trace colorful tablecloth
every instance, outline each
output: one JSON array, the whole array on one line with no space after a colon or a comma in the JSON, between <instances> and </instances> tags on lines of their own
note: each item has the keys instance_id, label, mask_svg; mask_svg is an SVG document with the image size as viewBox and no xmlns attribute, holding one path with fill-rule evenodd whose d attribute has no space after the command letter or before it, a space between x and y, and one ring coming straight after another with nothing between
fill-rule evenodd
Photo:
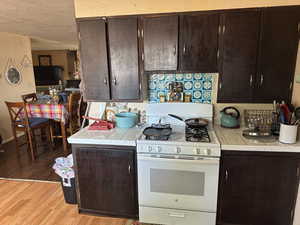
<instances>
[{"instance_id":1,"label":"colorful tablecloth","mask_svg":"<svg viewBox=\"0 0 300 225\"><path fill-rule=\"evenodd\" d=\"M64 104L28 104L27 107L28 116L31 117L36 117L53 119L61 122L66 123L68 119L68 112Z\"/></svg>"}]
</instances>

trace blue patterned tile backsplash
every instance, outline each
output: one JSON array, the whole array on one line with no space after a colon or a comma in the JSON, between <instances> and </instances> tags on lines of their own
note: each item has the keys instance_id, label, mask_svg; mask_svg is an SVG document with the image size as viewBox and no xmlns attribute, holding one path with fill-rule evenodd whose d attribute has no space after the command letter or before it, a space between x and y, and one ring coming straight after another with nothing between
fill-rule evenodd
<instances>
[{"instance_id":1,"label":"blue patterned tile backsplash","mask_svg":"<svg viewBox=\"0 0 300 225\"><path fill-rule=\"evenodd\" d=\"M203 103L212 103L213 80L213 76L216 74L208 73L187 73L185 74L154 74L150 76L149 81L149 101L152 103L156 103L160 102L160 96L162 95L167 96L169 92L169 83L174 82L182 82L184 89L184 94L190 94L192 97L192 102Z\"/></svg>"}]
</instances>

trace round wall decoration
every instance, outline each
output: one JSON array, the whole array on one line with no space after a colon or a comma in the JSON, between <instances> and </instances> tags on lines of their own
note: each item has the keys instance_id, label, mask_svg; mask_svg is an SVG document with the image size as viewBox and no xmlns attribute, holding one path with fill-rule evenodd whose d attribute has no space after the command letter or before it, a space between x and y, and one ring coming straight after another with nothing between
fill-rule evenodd
<instances>
[{"instance_id":1,"label":"round wall decoration","mask_svg":"<svg viewBox=\"0 0 300 225\"><path fill-rule=\"evenodd\" d=\"M22 79L21 80L21 75L18 69L14 67L10 67L7 71L6 74L6 78L8 82L9 83L13 85L16 85L20 83Z\"/></svg>"}]
</instances>

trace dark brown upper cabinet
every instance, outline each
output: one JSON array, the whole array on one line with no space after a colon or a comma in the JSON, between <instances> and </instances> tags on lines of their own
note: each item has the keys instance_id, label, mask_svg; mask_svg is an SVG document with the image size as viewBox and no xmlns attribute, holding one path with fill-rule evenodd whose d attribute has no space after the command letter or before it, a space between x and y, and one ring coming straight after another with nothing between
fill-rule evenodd
<instances>
[{"instance_id":1,"label":"dark brown upper cabinet","mask_svg":"<svg viewBox=\"0 0 300 225\"><path fill-rule=\"evenodd\" d=\"M144 63L144 71L150 71L177 70L178 58L178 15L172 15L170 16L156 16L142 17L142 29L140 35L143 40L143 54L142 58Z\"/></svg>"},{"instance_id":2,"label":"dark brown upper cabinet","mask_svg":"<svg viewBox=\"0 0 300 225\"><path fill-rule=\"evenodd\" d=\"M82 78L84 82L84 95L87 101L142 101L142 78L140 74L158 72L164 73L173 72L219 72L218 103L268 103L274 100L290 102L292 93L293 83L299 39L300 6L290 6L288 7L274 7L247 9L208 11L204 12L176 13L154 15L132 16L86 19L82 19L78 22L82 68Z\"/></svg>"},{"instance_id":3,"label":"dark brown upper cabinet","mask_svg":"<svg viewBox=\"0 0 300 225\"><path fill-rule=\"evenodd\" d=\"M102 19L83 20L78 22L80 45L80 52L82 65L82 72L84 83L84 96L87 101L140 101L141 97L141 85L138 56L138 36L137 32L138 28L137 17L130 17L126 18L118 18Z\"/></svg>"},{"instance_id":4,"label":"dark brown upper cabinet","mask_svg":"<svg viewBox=\"0 0 300 225\"><path fill-rule=\"evenodd\" d=\"M90 21L82 21L78 22L80 45L80 52L81 60L82 74L84 82L84 97L89 101L110 100L109 74L107 56L107 45L106 34L105 21L101 19L97 19Z\"/></svg>"},{"instance_id":5,"label":"dark brown upper cabinet","mask_svg":"<svg viewBox=\"0 0 300 225\"><path fill-rule=\"evenodd\" d=\"M259 64L259 70L257 78L257 88L255 94L255 102L271 102L274 100L284 100L288 102L291 100L292 88L298 47L299 39L299 32L300 12L299 7L280 7L276 8L265 8L262 12L262 25L261 44Z\"/></svg>"},{"instance_id":6,"label":"dark brown upper cabinet","mask_svg":"<svg viewBox=\"0 0 300 225\"><path fill-rule=\"evenodd\" d=\"M109 52L111 75L110 74L111 82L111 88L112 100L140 100L140 95L141 89L139 72L138 51L138 21L137 17L129 17L125 18L108 18L108 24Z\"/></svg>"},{"instance_id":7,"label":"dark brown upper cabinet","mask_svg":"<svg viewBox=\"0 0 300 225\"><path fill-rule=\"evenodd\" d=\"M217 220L217 225L292 225L299 182L299 154L291 153L278 153L248 152L224 151L221 158L220 169Z\"/></svg>"},{"instance_id":8,"label":"dark brown upper cabinet","mask_svg":"<svg viewBox=\"0 0 300 225\"><path fill-rule=\"evenodd\" d=\"M220 57L221 59L218 98L218 102L252 102L252 97L253 89L255 86L256 73L259 37L260 17L260 11L256 10L246 11L230 12L222 14L222 26L220 26L220 34L221 42Z\"/></svg>"},{"instance_id":9,"label":"dark brown upper cabinet","mask_svg":"<svg viewBox=\"0 0 300 225\"><path fill-rule=\"evenodd\" d=\"M256 9L252 12L241 10L237 12L229 12L224 14L222 22L225 26L225 29L222 28L221 43L222 47L221 54L221 63L218 102L227 103L233 102L240 103L271 103L273 100L290 102L292 93L293 84L299 39L299 35L300 7L272 7ZM256 38L259 33L259 39Z\"/></svg>"},{"instance_id":10,"label":"dark brown upper cabinet","mask_svg":"<svg viewBox=\"0 0 300 225\"><path fill-rule=\"evenodd\" d=\"M218 37L219 17L219 13L198 13L196 14L188 14L180 16L180 71L189 72L218 72Z\"/></svg>"}]
</instances>

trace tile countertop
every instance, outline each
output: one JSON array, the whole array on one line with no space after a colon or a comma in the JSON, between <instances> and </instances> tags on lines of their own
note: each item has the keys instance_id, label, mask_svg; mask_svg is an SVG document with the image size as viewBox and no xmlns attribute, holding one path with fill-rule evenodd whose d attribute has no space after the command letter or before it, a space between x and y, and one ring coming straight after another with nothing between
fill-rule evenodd
<instances>
[{"instance_id":1,"label":"tile countertop","mask_svg":"<svg viewBox=\"0 0 300 225\"><path fill-rule=\"evenodd\" d=\"M214 125L215 132L221 144L221 150L231 150L250 151L254 151L287 152L300 152L300 142L299 137L296 144L283 144L278 141L278 138L273 137L267 138L246 138L242 136L242 131L246 128L234 129L223 128L219 125Z\"/></svg>"},{"instance_id":2,"label":"tile countertop","mask_svg":"<svg viewBox=\"0 0 300 225\"><path fill-rule=\"evenodd\" d=\"M143 129L134 127L135 128L130 128L126 129L122 128L116 128L109 130L88 130L88 126L68 138L68 142L71 144L81 144L102 145L106 145L129 146L136 146L136 141L140 136L142 133Z\"/></svg>"}]
</instances>

